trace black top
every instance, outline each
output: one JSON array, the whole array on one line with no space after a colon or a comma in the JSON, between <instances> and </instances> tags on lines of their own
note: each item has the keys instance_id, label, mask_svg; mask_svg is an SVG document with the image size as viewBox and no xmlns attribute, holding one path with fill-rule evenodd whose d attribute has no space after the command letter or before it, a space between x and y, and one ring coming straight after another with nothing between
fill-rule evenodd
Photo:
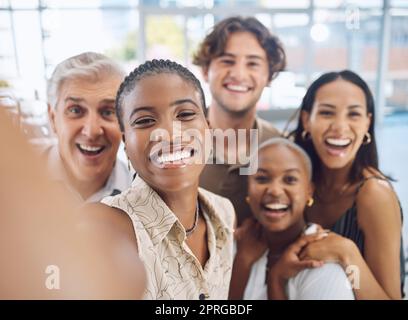
<instances>
[{"instance_id":1,"label":"black top","mask_svg":"<svg viewBox=\"0 0 408 320\"><path fill-rule=\"evenodd\" d=\"M352 207L347 210L336 222L332 227L331 230L336 233L349 239L355 242L361 253L364 258L364 235L362 231L359 227L357 219L357 209L356 200L354 200ZM404 293L405 269L405 265L404 250L403 241L401 235L400 258L400 268L401 290L402 297L404 297ZM372 176L363 180L359 185L356 191L355 197L363 185L366 181L373 178L386 181L389 183L389 181L381 177L376 176ZM401 219L403 216L401 205L399 203L401 214Z\"/></svg>"}]
</instances>

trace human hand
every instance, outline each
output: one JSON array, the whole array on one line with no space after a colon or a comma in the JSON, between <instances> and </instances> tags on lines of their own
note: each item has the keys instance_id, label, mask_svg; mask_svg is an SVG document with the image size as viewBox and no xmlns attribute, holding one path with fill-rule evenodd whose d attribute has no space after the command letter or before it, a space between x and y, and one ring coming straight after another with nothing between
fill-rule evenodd
<instances>
[{"instance_id":1,"label":"human hand","mask_svg":"<svg viewBox=\"0 0 408 320\"><path fill-rule=\"evenodd\" d=\"M322 239L328 236L326 232L319 232L314 234L302 236L287 248L279 259L271 268L269 275L276 277L280 281L286 281L290 278L294 277L301 271L307 268L316 268L321 266L325 263L321 260L317 259L300 259L299 255L304 249L304 248L313 243L320 242L321 238Z\"/></svg>"},{"instance_id":2,"label":"human hand","mask_svg":"<svg viewBox=\"0 0 408 320\"><path fill-rule=\"evenodd\" d=\"M355 245L350 239L343 237L331 231L326 238L322 241L311 242L304 247L299 254L299 259L303 261L318 260L326 262L335 262L340 264L344 266L348 259L348 255L353 252Z\"/></svg>"}]
</instances>

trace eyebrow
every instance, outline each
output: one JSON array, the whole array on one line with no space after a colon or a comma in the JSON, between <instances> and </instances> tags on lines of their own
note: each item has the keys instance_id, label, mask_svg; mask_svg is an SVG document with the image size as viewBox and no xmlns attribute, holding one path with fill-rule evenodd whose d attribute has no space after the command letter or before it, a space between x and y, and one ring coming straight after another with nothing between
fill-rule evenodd
<instances>
[{"instance_id":1,"label":"eyebrow","mask_svg":"<svg viewBox=\"0 0 408 320\"><path fill-rule=\"evenodd\" d=\"M77 103L86 101L84 100L86 99L75 97L67 97L64 99L64 103L65 102L71 101Z\"/></svg>"},{"instance_id":2,"label":"eyebrow","mask_svg":"<svg viewBox=\"0 0 408 320\"><path fill-rule=\"evenodd\" d=\"M301 172L303 171L297 168L291 168L283 171L286 172L284 173L294 171ZM258 168L257 174L259 172L269 173L269 171L265 169L261 168Z\"/></svg>"},{"instance_id":3,"label":"eyebrow","mask_svg":"<svg viewBox=\"0 0 408 320\"><path fill-rule=\"evenodd\" d=\"M266 60L262 57L258 55L254 55L253 54L249 55L244 56L249 59L254 59L263 61ZM235 57L237 56L231 53L225 52L221 54L220 57L225 57L225 56L233 58L237 58Z\"/></svg>"},{"instance_id":4,"label":"eyebrow","mask_svg":"<svg viewBox=\"0 0 408 320\"><path fill-rule=\"evenodd\" d=\"M337 106L327 103L322 103L317 106L319 107L327 107L333 109L337 108L335 107ZM353 104L355 105L351 105L347 107L348 109L363 108L363 106L358 104Z\"/></svg>"},{"instance_id":5,"label":"eyebrow","mask_svg":"<svg viewBox=\"0 0 408 320\"><path fill-rule=\"evenodd\" d=\"M87 101L83 98L75 97L68 97L63 101L68 102L73 102L78 103L85 102ZM99 102L99 104L115 103L115 99L111 99L107 98L109 99L104 99Z\"/></svg>"},{"instance_id":6,"label":"eyebrow","mask_svg":"<svg viewBox=\"0 0 408 320\"><path fill-rule=\"evenodd\" d=\"M182 104L188 103L193 105L199 109L201 108L191 99L187 99L189 98L185 99L180 99L170 103L170 107L173 107ZM155 107L151 106L141 106L133 109L129 117L129 119L136 113L142 111L146 111L153 112L155 111Z\"/></svg>"}]
</instances>

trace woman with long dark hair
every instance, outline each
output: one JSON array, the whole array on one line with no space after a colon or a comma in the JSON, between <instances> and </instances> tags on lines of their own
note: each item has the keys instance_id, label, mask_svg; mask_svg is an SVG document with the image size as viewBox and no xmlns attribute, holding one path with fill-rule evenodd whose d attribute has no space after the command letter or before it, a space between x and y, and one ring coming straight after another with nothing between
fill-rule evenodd
<instances>
[{"instance_id":1,"label":"woman with long dark hair","mask_svg":"<svg viewBox=\"0 0 408 320\"><path fill-rule=\"evenodd\" d=\"M354 290L357 299L401 299L404 277L404 261L401 235L402 215L398 199L387 177L379 169L374 126L375 120L374 99L365 81L352 71L345 70L340 72L331 72L322 75L310 86L302 102L297 128L291 134L296 143L306 150L313 163L313 181L315 185L314 205L306 210L306 220L320 224L324 228L330 228L333 232L324 240L310 244L301 254L301 258L306 259L310 258L340 262L354 278Z\"/></svg>"}]
</instances>

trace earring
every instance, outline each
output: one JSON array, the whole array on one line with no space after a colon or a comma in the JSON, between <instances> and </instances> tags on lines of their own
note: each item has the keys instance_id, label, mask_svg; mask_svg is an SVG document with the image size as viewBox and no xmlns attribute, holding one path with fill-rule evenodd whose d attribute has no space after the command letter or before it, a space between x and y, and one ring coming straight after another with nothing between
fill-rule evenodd
<instances>
[{"instance_id":1,"label":"earring","mask_svg":"<svg viewBox=\"0 0 408 320\"><path fill-rule=\"evenodd\" d=\"M301 134L302 139L306 141L307 140L310 138L310 134L305 130L303 130Z\"/></svg>"},{"instance_id":2,"label":"earring","mask_svg":"<svg viewBox=\"0 0 408 320\"><path fill-rule=\"evenodd\" d=\"M248 204L249 204L250 198L248 195L245 199Z\"/></svg>"},{"instance_id":3,"label":"earring","mask_svg":"<svg viewBox=\"0 0 408 320\"><path fill-rule=\"evenodd\" d=\"M367 145L371 143L371 136L369 132L366 132L365 136L366 140L364 141L363 139L363 145Z\"/></svg>"},{"instance_id":4,"label":"earring","mask_svg":"<svg viewBox=\"0 0 408 320\"><path fill-rule=\"evenodd\" d=\"M309 198L307 202L307 206L310 207L314 204L314 200L311 196L311 198Z\"/></svg>"}]
</instances>

